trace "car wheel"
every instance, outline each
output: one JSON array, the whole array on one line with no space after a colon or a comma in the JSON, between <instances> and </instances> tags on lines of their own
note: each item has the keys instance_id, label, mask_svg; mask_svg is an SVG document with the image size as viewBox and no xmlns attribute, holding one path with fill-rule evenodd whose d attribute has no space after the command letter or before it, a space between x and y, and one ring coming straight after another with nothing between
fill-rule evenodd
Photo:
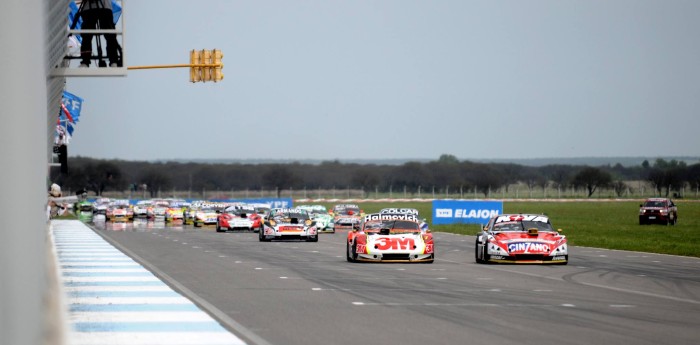
<instances>
[{"instance_id":1,"label":"car wheel","mask_svg":"<svg viewBox=\"0 0 700 345\"><path fill-rule=\"evenodd\" d=\"M350 244L348 243L346 243L346 260L349 262L354 262L354 261L350 254Z\"/></svg>"},{"instance_id":2,"label":"car wheel","mask_svg":"<svg viewBox=\"0 0 700 345\"><path fill-rule=\"evenodd\" d=\"M488 263L490 259L490 257L487 251L488 245L488 241L487 239L484 243L483 250L481 258L482 259L482 263Z\"/></svg>"},{"instance_id":3,"label":"car wheel","mask_svg":"<svg viewBox=\"0 0 700 345\"><path fill-rule=\"evenodd\" d=\"M314 236L316 237L307 237L307 242L318 242L318 235Z\"/></svg>"},{"instance_id":4,"label":"car wheel","mask_svg":"<svg viewBox=\"0 0 700 345\"><path fill-rule=\"evenodd\" d=\"M475 243L475 259L476 263L482 263L482 260L480 259L479 252L479 237L477 236Z\"/></svg>"},{"instance_id":5,"label":"car wheel","mask_svg":"<svg viewBox=\"0 0 700 345\"><path fill-rule=\"evenodd\" d=\"M216 231L218 232L222 232L224 231L221 227L218 221L217 220L216 227Z\"/></svg>"},{"instance_id":6,"label":"car wheel","mask_svg":"<svg viewBox=\"0 0 700 345\"><path fill-rule=\"evenodd\" d=\"M350 256L353 262L357 261L357 256L358 258L357 251L357 244L355 243L352 244L351 249Z\"/></svg>"},{"instance_id":7,"label":"car wheel","mask_svg":"<svg viewBox=\"0 0 700 345\"><path fill-rule=\"evenodd\" d=\"M259 240L260 242L264 242L265 240L262 229L258 234L259 234Z\"/></svg>"},{"instance_id":8,"label":"car wheel","mask_svg":"<svg viewBox=\"0 0 700 345\"><path fill-rule=\"evenodd\" d=\"M677 221L677 217L674 213L673 216L673 217L671 221L671 225L676 225Z\"/></svg>"},{"instance_id":9,"label":"car wheel","mask_svg":"<svg viewBox=\"0 0 700 345\"><path fill-rule=\"evenodd\" d=\"M196 227L201 227L201 224L199 222L195 221L194 220L193 226Z\"/></svg>"}]
</instances>

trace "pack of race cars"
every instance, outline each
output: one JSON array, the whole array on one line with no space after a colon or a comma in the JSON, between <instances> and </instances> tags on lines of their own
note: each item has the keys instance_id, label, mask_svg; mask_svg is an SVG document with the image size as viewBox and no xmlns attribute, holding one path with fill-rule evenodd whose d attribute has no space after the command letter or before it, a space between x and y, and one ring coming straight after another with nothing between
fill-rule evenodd
<instances>
[{"instance_id":1,"label":"pack of race cars","mask_svg":"<svg viewBox=\"0 0 700 345\"><path fill-rule=\"evenodd\" d=\"M417 210L412 208L386 208L376 213L366 214L357 204L338 204L329 210L321 205L302 205L292 208L273 208L268 204L255 204L236 202L229 203L202 201L187 202L180 199L158 199L138 201L135 205L130 205L128 200L114 200L99 198L91 205L81 205L80 212L91 212L95 215L102 215L107 222L127 222L139 218L167 222L181 222L198 228L207 225L214 226L217 232L238 231L256 232L261 243L276 240L296 240L318 242L320 233L334 233L338 230L347 230L345 249L347 262L386 262L431 263L435 261L435 249L433 235L425 219L419 217ZM560 230L554 230L548 216L533 214L501 214L491 218L476 237L474 256L476 263L568 264L568 245L566 236L562 235Z\"/></svg>"}]
</instances>

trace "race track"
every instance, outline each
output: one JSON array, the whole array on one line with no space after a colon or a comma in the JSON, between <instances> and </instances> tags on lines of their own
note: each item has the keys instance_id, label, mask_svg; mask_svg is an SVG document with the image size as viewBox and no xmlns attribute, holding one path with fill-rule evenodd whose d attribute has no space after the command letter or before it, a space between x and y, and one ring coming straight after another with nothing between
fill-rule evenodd
<instances>
[{"instance_id":1,"label":"race track","mask_svg":"<svg viewBox=\"0 0 700 345\"><path fill-rule=\"evenodd\" d=\"M700 259L673 256L570 247L570 264L565 266L480 265L474 263L474 237L435 232L436 260L434 264L382 264L345 262L345 232L322 234L319 242L259 242L255 233L216 233L213 228L194 228L188 225L152 227L107 224L95 227L96 232L198 304L249 344L311 345L318 344L556 344L698 344L700 337Z\"/></svg>"}]
</instances>

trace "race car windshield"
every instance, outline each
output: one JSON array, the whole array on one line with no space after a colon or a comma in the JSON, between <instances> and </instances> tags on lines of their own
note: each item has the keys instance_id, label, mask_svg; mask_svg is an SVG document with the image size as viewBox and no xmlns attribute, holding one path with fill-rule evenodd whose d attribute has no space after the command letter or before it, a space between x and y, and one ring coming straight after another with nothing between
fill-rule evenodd
<instances>
[{"instance_id":1,"label":"race car windshield","mask_svg":"<svg viewBox=\"0 0 700 345\"><path fill-rule=\"evenodd\" d=\"M242 209L238 209L231 212L231 213L237 216L246 217L254 212L252 211L254 210Z\"/></svg>"},{"instance_id":2,"label":"race car windshield","mask_svg":"<svg viewBox=\"0 0 700 345\"><path fill-rule=\"evenodd\" d=\"M359 208L344 208L346 209L342 209L338 210L338 213L342 215L360 215L360 211Z\"/></svg>"},{"instance_id":3,"label":"race car windshield","mask_svg":"<svg viewBox=\"0 0 700 345\"><path fill-rule=\"evenodd\" d=\"M664 201L647 201L646 203L645 201L644 207L665 207L665 205Z\"/></svg>"},{"instance_id":4,"label":"race car windshield","mask_svg":"<svg viewBox=\"0 0 700 345\"><path fill-rule=\"evenodd\" d=\"M286 213L282 214L278 214L274 216L275 219L280 222L291 223L301 223L309 219L307 214L305 213Z\"/></svg>"},{"instance_id":5,"label":"race car windshield","mask_svg":"<svg viewBox=\"0 0 700 345\"><path fill-rule=\"evenodd\" d=\"M536 221L524 221L520 222L507 222L495 224L492 231L503 232L511 232L526 231L532 228L536 228L540 231L553 231L551 225L552 224Z\"/></svg>"},{"instance_id":6,"label":"race car windshield","mask_svg":"<svg viewBox=\"0 0 700 345\"><path fill-rule=\"evenodd\" d=\"M392 234L417 233L420 233L421 231L418 223L413 222L409 221L395 220L387 220L385 221L380 221L370 222L366 223L364 228L365 232L375 233Z\"/></svg>"}]
</instances>

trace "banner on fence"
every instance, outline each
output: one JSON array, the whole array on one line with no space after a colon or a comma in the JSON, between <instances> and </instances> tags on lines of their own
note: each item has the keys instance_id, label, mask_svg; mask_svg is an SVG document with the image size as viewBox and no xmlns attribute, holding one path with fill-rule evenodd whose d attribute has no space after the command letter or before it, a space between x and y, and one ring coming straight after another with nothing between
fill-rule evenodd
<instances>
[{"instance_id":1,"label":"banner on fence","mask_svg":"<svg viewBox=\"0 0 700 345\"><path fill-rule=\"evenodd\" d=\"M491 217L503 213L503 201L497 201L461 200L434 200L432 203L432 223L437 225L442 224L486 224Z\"/></svg>"}]
</instances>

